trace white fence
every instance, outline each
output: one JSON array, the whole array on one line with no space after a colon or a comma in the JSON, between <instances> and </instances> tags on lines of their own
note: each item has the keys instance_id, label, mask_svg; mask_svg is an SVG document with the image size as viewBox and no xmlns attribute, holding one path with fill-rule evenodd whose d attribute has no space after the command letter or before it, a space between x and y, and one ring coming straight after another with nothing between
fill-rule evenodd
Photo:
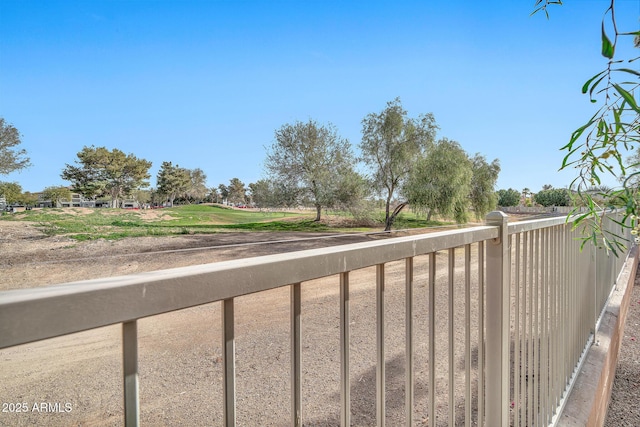
<instances>
[{"instance_id":1,"label":"white fence","mask_svg":"<svg viewBox=\"0 0 640 427\"><path fill-rule=\"evenodd\" d=\"M340 406L339 422L344 426L352 425L353 385L351 327L350 279L359 269L375 268L375 378L375 417L378 425L411 425L427 420L430 425L549 425L557 417L586 349L591 344L597 321L625 260L588 246L580 252L577 232L562 217L509 224L503 212L491 212L484 226L317 249L30 289L0 292L0 349L114 324L122 324L124 419L128 427L140 424L137 319L219 301L222 309L223 386L221 391L225 420L211 420L210 424L237 425L235 307L237 297L282 287L290 287L290 355L291 408L289 424L299 426L304 425L302 340L303 334L301 293L307 281L332 276L339 278ZM399 260L404 263L404 395L405 407L400 419L389 419L387 411L387 354L399 349L386 347L388 312L385 308L386 286L397 286L389 280L384 267ZM427 389L417 397L414 389L418 382ZM416 367L417 357L429 366L426 370ZM417 329L416 322L424 317L424 329ZM427 290L424 296L416 292L418 285ZM463 357L464 367L457 366L456 357ZM456 254L462 254L464 261L458 266Z\"/></svg>"}]
</instances>

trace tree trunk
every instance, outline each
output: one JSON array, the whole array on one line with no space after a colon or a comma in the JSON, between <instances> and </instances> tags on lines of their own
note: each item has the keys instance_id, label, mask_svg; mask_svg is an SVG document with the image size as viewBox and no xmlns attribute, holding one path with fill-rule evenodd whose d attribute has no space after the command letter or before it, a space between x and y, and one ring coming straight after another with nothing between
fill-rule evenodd
<instances>
[{"instance_id":1,"label":"tree trunk","mask_svg":"<svg viewBox=\"0 0 640 427\"><path fill-rule=\"evenodd\" d=\"M390 207L391 195L390 193L386 200L385 211L385 231L389 231L393 220L390 221Z\"/></svg>"},{"instance_id":2,"label":"tree trunk","mask_svg":"<svg viewBox=\"0 0 640 427\"><path fill-rule=\"evenodd\" d=\"M385 220L385 230L383 231L390 231L394 221L397 216L408 203L404 202L395 207L395 208L392 214L387 216L389 217Z\"/></svg>"},{"instance_id":3,"label":"tree trunk","mask_svg":"<svg viewBox=\"0 0 640 427\"><path fill-rule=\"evenodd\" d=\"M427 220L427 222L431 220L432 215L433 211L433 209L429 209L426 220Z\"/></svg>"},{"instance_id":4,"label":"tree trunk","mask_svg":"<svg viewBox=\"0 0 640 427\"><path fill-rule=\"evenodd\" d=\"M322 206L320 205L316 205L316 217L314 221L315 222L319 222L321 218L321 214Z\"/></svg>"}]
</instances>

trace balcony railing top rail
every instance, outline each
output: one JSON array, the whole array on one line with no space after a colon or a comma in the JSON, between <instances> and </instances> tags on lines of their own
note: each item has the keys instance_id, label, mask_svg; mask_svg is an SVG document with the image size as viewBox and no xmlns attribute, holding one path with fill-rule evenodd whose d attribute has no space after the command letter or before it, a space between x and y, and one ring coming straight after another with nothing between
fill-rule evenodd
<instances>
[{"instance_id":1,"label":"balcony railing top rail","mask_svg":"<svg viewBox=\"0 0 640 427\"><path fill-rule=\"evenodd\" d=\"M489 225L463 229L444 231L418 236L410 236L281 254L242 259L121 276L81 281L45 287L0 292L0 348L8 347L146 317L203 304L214 302L388 262L496 238L498 229Z\"/></svg>"}]
</instances>

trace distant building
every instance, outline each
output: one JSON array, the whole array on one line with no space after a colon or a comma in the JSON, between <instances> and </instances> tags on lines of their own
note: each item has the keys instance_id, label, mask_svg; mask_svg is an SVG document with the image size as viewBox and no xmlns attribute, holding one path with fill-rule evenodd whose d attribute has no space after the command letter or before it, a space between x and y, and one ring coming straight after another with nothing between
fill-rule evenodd
<instances>
[{"instance_id":1,"label":"distant building","mask_svg":"<svg viewBox=\"0 0 640 427\"><path fill-rule=\"evenodd\" d=\"M74 207L95 208L108 208L112 207L112 202L110 199L100 198L88 198L80 193L72 192L70 200L65 198L61 199L54 204L52 200L44 198L43 193L35 193L39 196L35 207L45 208L47 207L66 208ZM132 198L128 198L121 201L120 206L127 209L136 209L140 208L140 203L136 200Z\"/></svg>"},{"instance_id":2,"label":"distant building","mask_svg":"<svg viewBox=\"0 0 640 427\"><path fill-rule=\"evenodd\" d=\"M62 208L69 207L96 207L96 203L94 200L85 198L82 194L78 193L71 193L71 201L65 198L58 201L54 204L52 200L44 198L43 193L38 193L38 200L36 206L41 208L50 207Z\"/></svg>"}]
</instances>

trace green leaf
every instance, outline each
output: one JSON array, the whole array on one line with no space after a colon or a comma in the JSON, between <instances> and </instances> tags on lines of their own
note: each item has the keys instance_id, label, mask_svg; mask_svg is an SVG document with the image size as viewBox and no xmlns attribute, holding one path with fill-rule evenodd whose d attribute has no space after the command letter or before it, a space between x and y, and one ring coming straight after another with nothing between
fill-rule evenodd
<instances>
[{"instance_id":1,"label":"green leaf","mask_svg":"<svg viewBox=\"0 0 640 427\"><path fill-rule=\"evenodd\" d=\"M621 117L620 116L620 112L618 109L614 108L613 107L613 111L615 123L615 132L616 134L619 133L619 132L622 127L622 125L620 121Z\"/></svg>"},{"instance_id":2,"label":"green leaf","mask_svg":"<svg viewBox=\"0 0 640 427\"><path fill-rule=\"evenodd\" d=\"M619 85L615 83L613 83L613 85L618 92L629 105L630 107L638 113L640 113L640 109L636 103L636 102L633 96L623 88Z\"/></svg>"},{"instance_id":3,"label":"green leaf","mask_svg":"<svg viewBox=\"0 0 640 427\"><path fill-rule=\"evenodd\" d=\"M589 91L590 98L591 102L596 102L596 101L593 97L593 92L595 89L599 84L606 76L607 75L603 76L594 83Z\"/></svg>"},{"instance_id":4,"label":"green leaf","mask_svg":"<svg viewBox=\"0 0 640 427\"><path fill-rule=\"evenodd\" d=\"M599 73L595 75L585 82L585 83L582 88L582 93L585 94L586 94L591 83L593 81L607 71L605 70L604 70Z\"/></svg>"},{"instance_id":5,"label":"green leaf","mask_svg":"<svg viewBox=\"0 0 640 427\"><path fill-rule=\"evenodd\" d=\"M593 124L595 120L591 119L590 121L573 132L569 144L566 145L563 149L567 148L570 149L577 139L581 136L585 129L589 127Z\"/></svg>"},{"instance_id":6,"label":"green leaf","mask_svg":"<svg viewBox=\"0 0 640 427\"><path fill-rule=\"evenodd\" d=\"M612 59L614 55L614 47L605 32L604 21L602 23L602 55L607 58Z\"/></svg>"},{"instance_id":7,"label":"green leaf","mask_svg":"<svg viewBox=\"0 0 640 427\"><path fill-rule=\"evenodd\" d=\"M619 68L611 70L614 71L621 71L633 74L639 76L640 76L640 72L636 70L625 68Z\"/></svg>"}]
</instances>

